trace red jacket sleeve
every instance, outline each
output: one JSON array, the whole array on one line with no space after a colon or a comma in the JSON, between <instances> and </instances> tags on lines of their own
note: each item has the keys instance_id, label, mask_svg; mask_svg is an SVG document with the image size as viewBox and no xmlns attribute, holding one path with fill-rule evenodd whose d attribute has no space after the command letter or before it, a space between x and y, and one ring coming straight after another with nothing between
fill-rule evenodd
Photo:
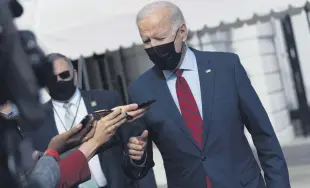
<instances>
[{"instance_id":1,"label":"red jacket sleeve","mask_svg":"<svg viewBox=\"0 0 310 188\"><path fill-rule=\"evenodd\" d=\"M68 188L77 185L90 179L91 177L90 168L89 170L88 162L84 155L80 150L76 150L66 157L59 162L60 169L60 173L61 177L58 186L58 188Z\"/></svg>"}]
</instances>

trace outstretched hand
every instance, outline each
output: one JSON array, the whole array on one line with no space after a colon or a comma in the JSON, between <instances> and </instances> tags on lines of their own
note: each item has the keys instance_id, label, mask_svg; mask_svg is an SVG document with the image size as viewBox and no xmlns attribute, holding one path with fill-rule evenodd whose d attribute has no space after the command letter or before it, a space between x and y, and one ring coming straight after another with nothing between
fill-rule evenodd
<instances>
[{"instance_id":1,"label":"outstretched hand","mask_svg":"<svg viewBox=\"0 0 310 188\"><path fill-rule=\"evenodd\" d=\"M53 137L48 146L48 149L51 149L56 151L60 154L61 154L79 145L93 137L95 132L96 127L94 125L90 131L89 130L89 125L85 126L86 127L82 129L82 125L80 124L76 126L75 126L68 131L61 134L57 135L54 137ZM91 124L92 122L93 118L90 122Z\"/></svg>"},{"instance_id":2,"label":"outstretched hand","mask_svg":"<svg viewBox=\"0 0 310 188\"><path fill-rule=\"evenodd\" d=\"M126 123L126 116L124 112L122 112L121 108L116 108L118 109L114 109L113 112L104 117L103 116L100 120L95 122L96 126L96 130L94 135L93 138L99 145L103 145L105 143L110 140L110 138L114 135L117 130L122 124Z\"/></svg>"}]
</instances>

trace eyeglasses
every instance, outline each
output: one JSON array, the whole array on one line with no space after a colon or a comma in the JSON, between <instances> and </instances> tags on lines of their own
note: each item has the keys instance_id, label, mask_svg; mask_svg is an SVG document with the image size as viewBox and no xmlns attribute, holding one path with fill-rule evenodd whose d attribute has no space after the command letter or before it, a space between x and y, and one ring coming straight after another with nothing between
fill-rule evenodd
<instances>
[{"instance_id":1,"label":"eyeglasses","mask_svg":"<svg viewBox=\"0 0 310 188\"><path fill-rule=\"evenodd\" d=\"M56 79L58 75L61 79L66 79L70 78L71 74L70 75L70 71L66 71L62 72L57 75L55 75Z\"/></svg>"}]
</instances>

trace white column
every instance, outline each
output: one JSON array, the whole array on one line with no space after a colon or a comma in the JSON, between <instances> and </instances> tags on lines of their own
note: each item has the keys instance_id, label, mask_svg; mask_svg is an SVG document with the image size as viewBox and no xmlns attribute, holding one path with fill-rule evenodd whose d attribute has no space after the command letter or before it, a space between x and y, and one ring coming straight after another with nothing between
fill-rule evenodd
<instances>
[{"instance_id":1,"label":"white column","mask_svg":"<svg viewBox=\"0 0 310 188\"><path fill-rule=\"evenodd\" d=\"M290 120L284 88L281 76L281 72L277 55L277 51L275 47L274 38L275 35L272 23L271 22L263 24L259 24L251 26L246 26L232 31L232 45L234 50L240 57L241 61L247 72L254 87L266 110L281 144L286 144L291 142L294 138L294 131ZM252 145L252 140L250 134L246 133Z\"/></svg>"},{"instance_id":2,"label":"white column","mask_svg":"<svg viewBox=\"0 0 310 188\"><path fill-rule=\"evenodd\" d=\"M245 26L241 28L218 32L211 34L205 34L201 39L203 46L203 50L214 51L222 51L233 52L239 55L241 62L245 68L250 78L251 82L263 104L266 110L281 144L286 144L293 140L294 134L290 120L288 108L280 72L278 64L277 52L275 48L274 39L274 31L271 23L264 24L259 24L251 26ZM250 134L246 131L247 138L253 147L253 143Z\"/></svg>"}]
</instances>

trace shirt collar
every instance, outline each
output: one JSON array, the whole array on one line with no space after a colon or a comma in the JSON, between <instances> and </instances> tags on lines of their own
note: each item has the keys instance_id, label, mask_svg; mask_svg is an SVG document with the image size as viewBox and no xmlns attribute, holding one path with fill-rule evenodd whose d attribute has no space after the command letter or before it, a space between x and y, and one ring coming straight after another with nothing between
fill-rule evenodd
<instances>
[{"instance_id":1,"label":"shirt collar","mask_svg":"<svg viewBox=\"0 0 310 188\"><path fill-rule=\"evenodd\" d=\"M77 105L79 100L81 96L81 93L79 89L77 88L74 94L69 100L68 102L61 102L53 100L52 99L53 104L58 106L63 107L64 104L67 103L71 103L73 105Z\"/></svg>"},{"instance_id":2,"label":"shirt collar","mask_svg":"<svg viewBox=\"0 0 310 188\"><path fill-rule=\"evenodd\" d=\"M181 66L178 68L186 71L196 71L197 69L196 57L195 56L193 52L186 46L186 53L182 62ZM171 76L173 76L174 71L167 70L163 70L163 73L166 79L167 80L171 78Z\"/></svg>"}]
</instances>

